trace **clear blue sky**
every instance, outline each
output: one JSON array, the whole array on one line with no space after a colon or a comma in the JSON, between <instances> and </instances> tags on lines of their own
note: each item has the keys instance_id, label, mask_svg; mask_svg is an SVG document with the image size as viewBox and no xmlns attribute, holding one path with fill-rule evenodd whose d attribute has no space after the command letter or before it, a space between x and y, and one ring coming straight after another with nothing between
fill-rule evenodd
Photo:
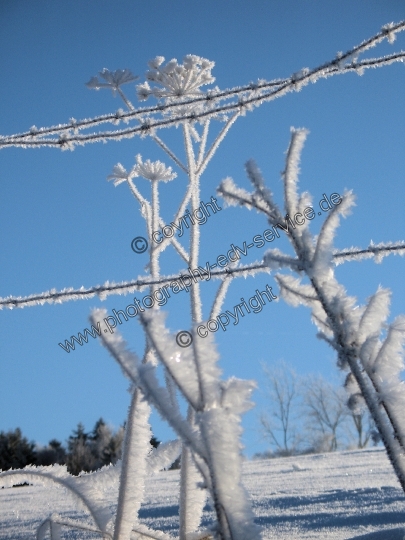
<instances>
[{"instance_id":1,"label":"clear blue sky","mask_svg":"<svg viewBox=\"0 0 405 540\"><path fill-rule=\"evenodd\" d=\"M245 1L126 0L48 1L1 0L0 5L0 55L3 75L0 87L0 134L12 134L31 128L56 124L115 111L122 103L108 91L90 91L83 85L102 68L129 68L143 80L148 60L158 55L181 60L185 54L195 54L217 62L213 72L220 89L262 78L286 77L304 67L315 67L376 33L384 23L405 19L403 0ZM315 203L325 194L354 189L358 204L350 218L344 220L336 240L337 247L366 246L372 241L404 240L405 148L404 65L367 71L362 77L350 74L321 81L253 111L237 121L204 176L202 199L208 201L222 179L231 175L238 184L248 189L243 164L251 157L257 161L276 197L281 203L281 176L291 125L311 130L302 157L300 188L311 191ZM138 152L146 159L160 159L172 165L151 140L135 138L121 143L94 144L65 153L55 149L5 149L0 152L1 209L0 296L21 295L132 279L143 273L148 254L135 255L130 247L131 239L146 232L136 205L124 184L115 188L105 180L117 161L130 168ZM113 296L103 303L97 299L0 311L0 431L20 427L27 437L45 445L52 437L65 441L80 420L90 430L100 416L116 427L125 420L129 400L128 385L119 368L95 339L67 355L57 344L86 327L91 308L124 309L132 300L132 296ZM337 377L334 352L316 338L307 308L294 309L281 302L266 306L261 313L243 318L237 327L216 334L224 375L258 380L260 389L253 396L257 406L244 417L246 455L267 449L258 432L257 414L263 407L261 361L271 363L284 358L300 373L319 372L329 378ZM337 276L361 303L381 285L393 289L392 318L405 310L404 258L390 256L380 266L371 261L345 264L337 270ZM222 210L202 227L201 262L212 261L233 243L239 245L266 229L264 217L235 207ZM226 310L268 284L278 291L272 276L235 280L224 305ZM181 173L177 181L164 185L165 220L171 220L186 181ZM188 304L184 295L170 305L169 327L175 331L189 326ZM121 327L132 348L142 355L144 338L135 320ZM381 44L369 57L405 49L405 36L400 35L394 45ZM152 426L158 439L165 440L171 433L155 415ZM161 265L171 272L183 267L167 252ZM205 316L218 281L204 288ZM179 145L180 132L172 129L161 136ZM127 96L136 104L134 84L126 85ZM247 261L260 260L263 250L256 250ZM288 249L285 239L276 247Z\"/></svg>"}]
</instances>

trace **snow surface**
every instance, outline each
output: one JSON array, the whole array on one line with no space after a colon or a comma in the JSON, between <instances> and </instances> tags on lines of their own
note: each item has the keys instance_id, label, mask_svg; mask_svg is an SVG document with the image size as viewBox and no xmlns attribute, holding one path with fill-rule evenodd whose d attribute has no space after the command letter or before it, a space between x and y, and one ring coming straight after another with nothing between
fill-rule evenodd
<instances>
[{"instance_id":1,"label":"snow surface","mask_svg":"<svg viewBox=\"0 0 405 540\"><path fill-rule=\"evenodd\" d=\"M245 461L243 465L243 481L251 497L257 524L264 528L263 538L281 540L322 539L405 540L405 497L382 448L358 451L351 451L257 461ZM70 519L86 520L85 514L74 509L72 501L62 488L53 488L38 486L0 489L0 539L17 540L35 537L36 526L53 512ZM141 522L172 535L178 534L178 493L179 471L164 471L146 479L145 500L140 511ZM63 528L62 538L101 538L95 534L72 531ZM207 524L213 512L208 502L204 510L203 523ZM117 492L107 494L113 508L116 503Z\"/></svg>"}]
</instances>

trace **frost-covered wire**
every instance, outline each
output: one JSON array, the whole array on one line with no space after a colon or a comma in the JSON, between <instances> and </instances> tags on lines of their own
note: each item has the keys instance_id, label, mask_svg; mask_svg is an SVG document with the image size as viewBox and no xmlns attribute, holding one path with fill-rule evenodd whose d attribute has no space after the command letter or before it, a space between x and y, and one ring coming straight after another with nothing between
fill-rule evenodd
<instances>
[{"instance_id":1,"label":"frost-covered wire","mask_svg":"<svg viewBox=\"0 0 405 540\"><path fill-rule=\"evenodd\" d=\"M109 295L124 295L143 290L152 285L166 285L173 281L178 280L185 274L186 269L179 273L168 276L162 276L158 279L152 279L148 277L117 283L107 281L103 284L87 288L83 287L78 289L66 288L59 291L55 289L23 297L19 296L0 297L0 309L7 308L12 309L17 307L21 308L44 304L61 303L68 301L91 298L97 296L104 301ZM354 247L333 251L333 261L336 266L347 262L373 258L377 264L381 262L381 258L392 254L405 256L405 241L395 243L386 243L372 244L364 249ZM247 277L254 272L268 272L270 257L266 255L266 263L255 263L251 265L244 265L234 268L228 268L211 272L211 278L220 279L230 274L236 277ZM287 257L288 264L299 263L299 259ZM283 264L279 268L287 266Z\"/></svg>"},{"instance_id":2,"label":"frost-covered wire","mask_svg":"<svg viewBox=\"0 0 405 540\"><path fill-rule=\"evenodd\" d=\"M374 258L375 263L381 263L384 257L392 254L396 255L397 254L403 256L405 253L405 242L394 242L380 243L376 244L372 243L367 247L363 249L352 247L346 250L334 250L333 255L334 259L334 263L336 266L348 261L359 261Z\"/></svg>"},{"instance_id":3,"label":"frost-covered wire","mask_svg":"<svg viewBox=\"0 0 405 540\"><path fill-rule=\"evenodd\" d=\"M0 137L0 147L15 146L50 146L73 149L75 145L112 139L118 139L153 133L155 129L177 125L185 120L200 121L235 111L244 112L267 101L280 97L288 92L299 90L308 83L337 74L341 74L354 71L361 74L365 69L379 67L405 61L405 51L377 58L357 61L359 55L387 38L391 43L397 33L405 29L405 21L394 24L386 25L380 32L344 54L340 54L332 60L312 70L304 69L285 79L254 83L241 87L237 87L220 92L211 91L191 100L183 100L125 112L121 110L114 113L80 121L73 119L67 124L38 129L34 125L28 132ZM70 135L71 131L77 134L81 130L108 122L118 123L122 121L127 122L136 118L141 125L122 130L84 135ZM204 104L204 110L185 114L175 114L176 109L180 109L199 103ZM157 120L150 119L155 114L161 114L169 110L174 111L171 118L164 117ZM236 102L220 105L221 100L236 97ZM48 135L60 135L59 139L42 139Z\"/></svg>"}]
</instances>

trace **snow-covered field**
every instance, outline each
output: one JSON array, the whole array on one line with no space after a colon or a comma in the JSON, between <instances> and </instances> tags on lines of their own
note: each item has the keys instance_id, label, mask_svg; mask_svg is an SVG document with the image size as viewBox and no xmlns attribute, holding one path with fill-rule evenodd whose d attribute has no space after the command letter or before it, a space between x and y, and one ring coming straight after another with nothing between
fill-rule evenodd
<instances>
[{"instance_id":1,"label":"snow-covered field","mask_svg":"<svg viewBox=\"0 0 405 540\"><path fill-rule=\"evenodd\" d=\"M257 521L264 529L264 538L273 538L278 540L323 539L403 540L405 536L405 498L388 461L384 450L379 449L256 461L245 461L244 466L244 483L251 496ZM35 537L36 526L52 512L73 519L83 519L85 515L75 510L72 502L62 489L37 486L25 486L0 490L0 538L17 540ZM141 510L141 519L147 525L174 535L178 532L178 503L177 499L179 475L178 471L166 471L151 478L147 481L145 502ZM62 538L97 538L95 534L74 532L63 529ZM204 521L209 519L211 510L208 503L204 513ZM112 507L116 495L110 492Z\"/></svg>"}]
</instances>

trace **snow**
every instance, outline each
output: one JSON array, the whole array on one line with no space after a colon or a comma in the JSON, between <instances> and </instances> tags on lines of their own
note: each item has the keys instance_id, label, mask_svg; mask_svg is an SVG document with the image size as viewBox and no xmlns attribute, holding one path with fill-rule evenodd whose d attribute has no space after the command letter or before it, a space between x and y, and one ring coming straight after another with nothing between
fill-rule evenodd
<instances>
[{"instance_id":1,"label":"snow","mask_svg":"<svg viewBox=\"0 0 405 540\"><path fill-rule=\"evenodd\" d=\"M292 457L269 460L247 461L243 462L243 482L251 498L256 523L263 527L263 538L282 540L320 539L337 540L349 539L374 540L403 540L405 536L405 498L383 448ZM85 521L85 514L75 510L69 495L61 488L52 488L41 486L26 486L0 490L0 539L17 540L35 537L35 528L54 511L69 519ZM159 529L170 535L177 535L179 526L178 505L179 471L164 471L146 479L145 499L140 511L140 522L148 526ZM62 538L100 538L96 534L84 532L74 532L62 527ZM214 517L211 504L207 503L203 516L203 527ZM117 491L106 493L112 508L116 503Z\"/></svg>"}]
</instances>

